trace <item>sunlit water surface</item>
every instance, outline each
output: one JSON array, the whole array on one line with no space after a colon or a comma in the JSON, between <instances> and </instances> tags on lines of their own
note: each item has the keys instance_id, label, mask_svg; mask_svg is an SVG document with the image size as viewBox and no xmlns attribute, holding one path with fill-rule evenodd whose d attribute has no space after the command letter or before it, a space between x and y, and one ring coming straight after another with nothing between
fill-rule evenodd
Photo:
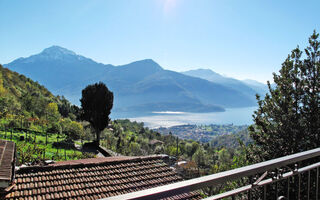
<instances>
[{"instance_id":1,"label":"sunlit water surface","mask_svg":"<svg viewBox=\"0 0 320 200\"><path fill-rule=\"evenodd\" d=\"M253 119L252 117L253 113L258 107L247 107L245 108L236 108L228 109L224 112L200 113L175 112L167 111L150 113L138 116L131 116L128 114L123 113L121 114L117 114L115 118L119 118L123 119L126 118L132 120L130 121L144 122L145 126L150 128L167 127L178 125L191 124L203 125L208 124L224 124L245 125L249 125L253 123Z\"/></svg>"}]
</instances>

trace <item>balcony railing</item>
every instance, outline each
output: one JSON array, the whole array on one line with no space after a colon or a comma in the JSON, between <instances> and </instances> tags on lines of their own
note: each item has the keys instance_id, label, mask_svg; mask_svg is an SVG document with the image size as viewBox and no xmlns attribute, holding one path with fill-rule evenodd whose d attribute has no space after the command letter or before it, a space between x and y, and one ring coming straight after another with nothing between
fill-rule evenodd
<instances>
[{"instance_id":1,"label":"balcony railing","mask_svg":"<svg viewBox=\"0 0 320 200\"><path fill-rule=\"evenodd\" d=\"M235 169L219 173L188 180L180 182L122 195L106 198L109 200L114 200L133 199L137 200L150 199L160 199L191 191L200 191L208 197L203 197L207 200L226 199L319 199L319 184L320 148L315 149L295 154L275 159L255 164ZM212 194L212 188L219 186L226 186L232 182L242 180L243 185L239 184L238 188L218 194Z\"/></svg>"}]
</instances>

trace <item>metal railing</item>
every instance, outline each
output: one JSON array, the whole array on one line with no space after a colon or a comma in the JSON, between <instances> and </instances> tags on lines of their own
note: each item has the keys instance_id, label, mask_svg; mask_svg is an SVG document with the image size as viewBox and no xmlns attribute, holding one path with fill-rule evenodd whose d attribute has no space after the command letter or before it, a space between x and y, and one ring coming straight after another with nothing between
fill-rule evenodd
<instances>
[{"instance_id":1,"label":"metal railing","mask_svg":"<svg viewBox=\"0 0 320 200\"><path fill-rule=\"evenodd\" d=\"M228 199L319 199L319 184L320 148L315 149L295 154L275 159L255 164L235 169L219 173L188 180L171 184L126 194L107 198L105 199L112 200L135 199L161 199L183 193L194 191L201 191L207 196L205 200ZM225 185L245 178L244 185L238 184L238 188L218 194L212 194L208 188L209 188Z\"/></svg>"}]
</instances>

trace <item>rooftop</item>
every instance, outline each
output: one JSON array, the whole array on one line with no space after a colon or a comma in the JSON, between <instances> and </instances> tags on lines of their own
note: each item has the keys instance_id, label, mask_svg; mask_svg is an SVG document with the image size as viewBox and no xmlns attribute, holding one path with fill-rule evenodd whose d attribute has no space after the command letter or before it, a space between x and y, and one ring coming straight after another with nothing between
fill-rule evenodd
<instances>
[{"instance_id":1,"label":"rooftop","mask_svg":"<svg viewBox=\"0 0 320 200\"><path fill-rule=\"evenodd\" d=\"M37 166L21 168L16 172L15 187L6 195L5 199L60 199L70 198L75 199L99 199L137 191L178 182L182 180L164 161L169 157L162 155L155 156L135 157L116 157L98 158L59 162L45 166ZM200 197L197 192L190 192L178 195L175 199L199 199Z\"/></svg>"}]
</instances>

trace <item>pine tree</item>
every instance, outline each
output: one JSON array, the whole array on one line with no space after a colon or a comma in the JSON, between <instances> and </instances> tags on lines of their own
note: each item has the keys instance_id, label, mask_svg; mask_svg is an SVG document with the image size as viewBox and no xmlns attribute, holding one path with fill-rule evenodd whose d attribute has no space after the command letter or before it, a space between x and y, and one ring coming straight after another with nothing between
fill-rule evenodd
<instances>
[{"instance_id":1,"label":"pine tree","mask_svg":"<svg viewBox=\"0 0 320 200\"><path fill-rule=\"evenodd\" d=\"M298 47L292 51L283 64L279 75L273 74L275 86L271 87L270 82L268 82L269 92L262 101L257 94L257 97L259 107L253 116L255 124L249 128L251 136L255 142L251 149L250 159L254 162L271 159L320 147L320 77L319 73L320 69L320 46L319 35L314 31L309 40L309 45L305 50L305 55Z\"/></svg>"}]
</instances>

